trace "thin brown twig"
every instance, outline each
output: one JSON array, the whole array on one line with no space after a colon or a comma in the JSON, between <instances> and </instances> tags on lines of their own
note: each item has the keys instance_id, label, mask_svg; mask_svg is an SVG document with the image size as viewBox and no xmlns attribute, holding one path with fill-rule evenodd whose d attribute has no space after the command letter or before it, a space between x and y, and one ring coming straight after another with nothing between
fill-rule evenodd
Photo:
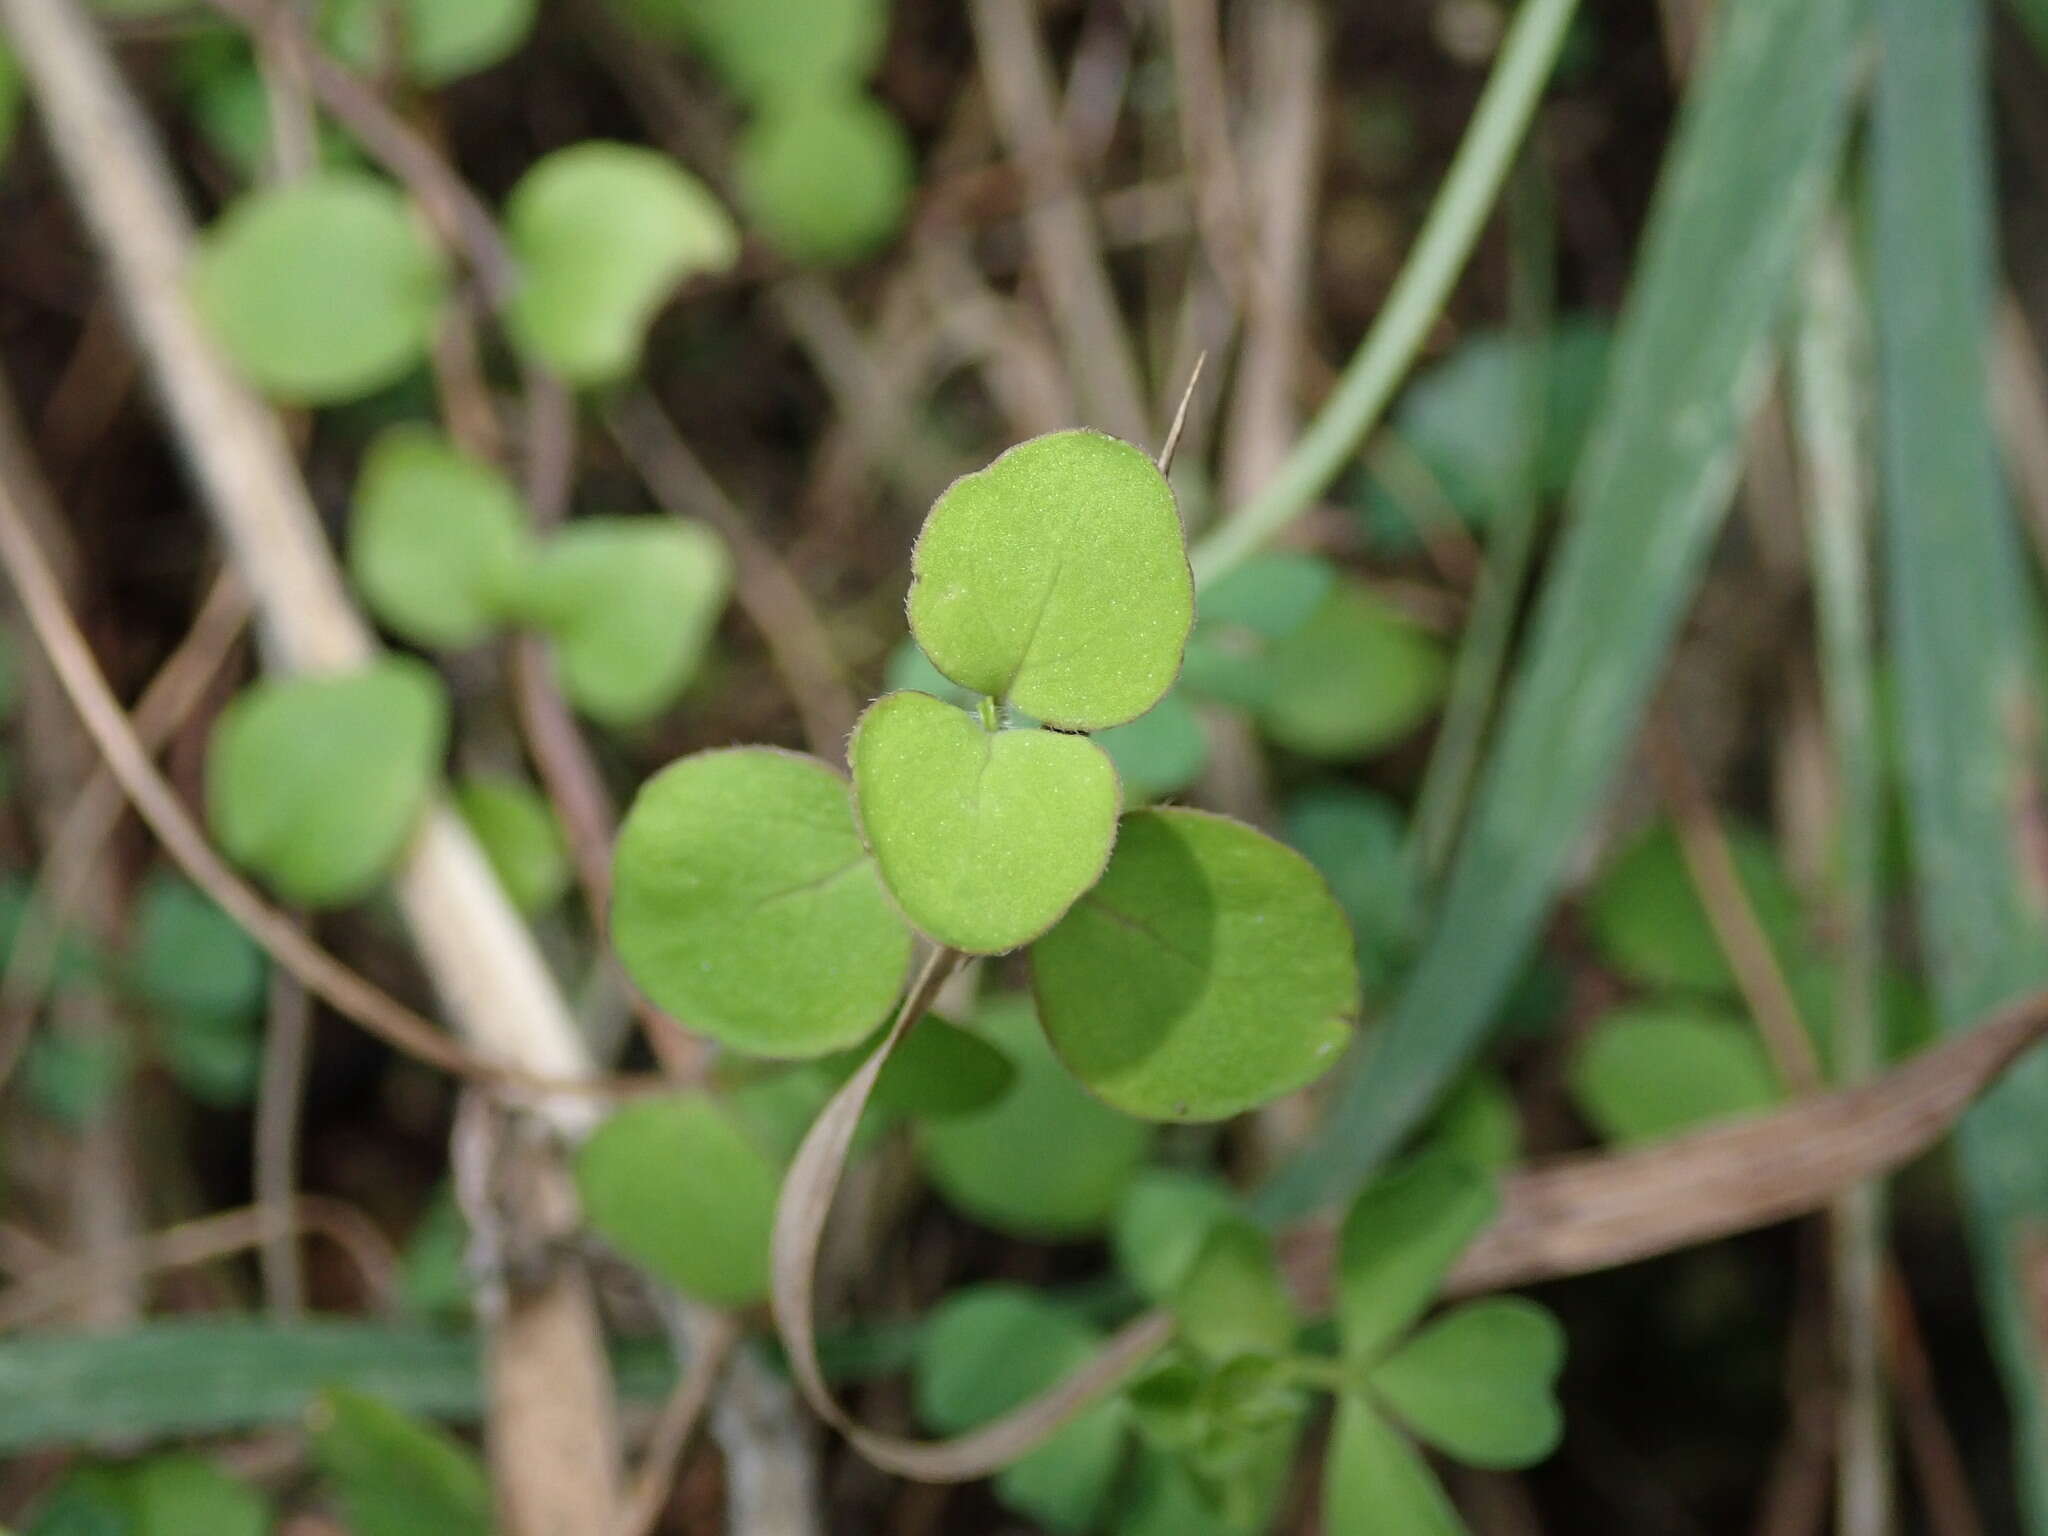
<instances>
[{"instance_id":1,"label":"thin brown twig","mask_svg":"<svg viewBox=\"0 0 2048 1536\"><path fill-rule=\"evenodd\" d=\"M29 892L22 922L0 977L0 1088L6 1084L18 1062L50 980L62 932L68 926L90 870L128 803L113 776L101 762L59 817ZM190 630L143 691L134 714L134 730L145 752L153 755L190 715L224 665L247 621L250 607L245 589L233 574L225 571L211 585Z\"/></svg>"},{"instance_id":2,"label":"thin brown twig","mask_svg":"<svg viewBox=\"0 0 2048 1536\"><path fill-rule=\"evenodd\" d=\"M209 1215L134 1239L108 1260L137 1277L204 1264L260 1244L276 1233L323 1236L334 1242L351 1259L376 1305L392 1297L397 1258L374 1224L354 1206L326 1197L301 1195L283 1212L257 1205ZM62 1305L90 1274L92 1259L66 1258L32 1272L0 1295L0 1331L18 1329Z\"/></svg>"},{"instance_id":3,"label":"thin brown twig","mask_svg":"<svg viewBox=\"0 0 2048 1536\"><path fill-rule=\"evenodd\" d=\"M276 1213L289 1211L297 1200L299 1122L306 1081L312 1020L311 998L305 988L281 968L269 978L267 1013L252 1134L253 1190L256 1207ZM298 1245L291 1233L279 1226L259 1246L259 1266L267 1308L275 1315L291 1319L304 1310L305 1278Z\"/></svg>"}]
</instances>

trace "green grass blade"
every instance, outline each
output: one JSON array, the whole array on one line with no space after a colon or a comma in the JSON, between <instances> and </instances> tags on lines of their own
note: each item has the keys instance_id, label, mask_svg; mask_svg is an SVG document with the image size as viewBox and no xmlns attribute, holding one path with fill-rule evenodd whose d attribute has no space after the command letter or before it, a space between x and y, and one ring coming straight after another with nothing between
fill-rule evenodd
<instances>
[{"instance_id":1,"label":"green grass blade","mask_svg":"<svg viewBox=\"0 0 2048 1536\"><path fill-rule=\"evenodd\" d=\"M1965 1029L1994 1005L2048 981L2048 871L2027 868L2029 818L2039 816L2043 736L2020 539L2009 515L1987 400L1985 353L1993 267L1983 14L1976 0L1882 0L1883 49L1870 150L1871 232L1884 472L1884 536L1901 750L1921 926L1941 1025ZM2048 1159L2041 1155L2040 1127L2048 1114L2048 1056L2037 1054L2016 1066L1963 1123L1959 1133L1963 1186L1992 1340L2012 1400L2028 1528L2048 1534L2048 1365L2027 1313L2028 1234L2048 1223Z\"/></svg>"},{"instance_id":2,"label":"green grass blade","mask_svg":"<svg viewBox=\"0 0 2048 1536\"><path fill-rule=\"evenodd\" d=\"M227 1432L296 1421L321 1389L339 1383L419 1415L466 1422L480 1418L483 1406L479 1343L473 1335L413 1326L327 1321L276 1323L255 1318L153 1323L113 1335L30 1335L0 1341L0 1455L37 1447ZM673 1379L664 1349L633 1347L617 1357L620 1390L637 1400L658 1399Z\"/></svg>"},{"instance_id":3,"label":"green grass blade","mask_svg":"<svg viewBox=\"0 0 2048 1536\"><path fill-rule=\"evenodd\" d=\"M1476 1052L1624 750L1730 498L1744 424L1763 380L1768 345L1839 158L1864 0L1727 0L1668 158L1630 302L1621 323L1607 392L1574 488L1570 521L1537 609L1528 648L1426 946L1377 1046L1347 1068L1320 1132L1266 1193L1264 1209L1283 1216L1328 1201L1356 1182L1418 1123L1440 1090Z\"/></svg>"}]
</instances>

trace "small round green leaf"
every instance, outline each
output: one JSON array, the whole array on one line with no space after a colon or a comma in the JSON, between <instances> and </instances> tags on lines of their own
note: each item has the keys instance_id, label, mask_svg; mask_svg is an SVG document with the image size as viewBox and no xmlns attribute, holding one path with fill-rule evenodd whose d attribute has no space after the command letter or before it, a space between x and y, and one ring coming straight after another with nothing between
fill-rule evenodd
<instances>
[{"instance_id":1,"label":"small round green leaf","mask_svg":"<svg viewBox=\"0 0 2048 1536\"><path fill-rule=\"evenodd\" d=\"M1076 1238L1100 1229L1117 1208L1152 1142L1151 1127L1111 1111L1085 1094L1052 1056L1025 997L1006 997L987 1005L973 1022L1010 1056L1017 1072L1012 1090L986 1110L916 1127L917 1147L932 1182L958 1209L1006 1233L1031 1238Z\"/></svg>"},{"instance_id":2,"label":"small round green leaf","mask_svg":"<svg viewBox=\"0 0 2048 1536\"><path fill-rule=\"evenodd\" d=\"M1113 765L1103 751L1085 738L1040 730L989 730L978 718L928 695L908 692L885 695L861 715L849 751L862 830L889 889L911 922L938 942L971 953L995 953L1016 948L1045 932L1100 875L1115 837L1119 792Z\"/></svg>"},{"instance_id":3,"label":"small round green leaf","mask_svg":"<svg viewBox=\"0 0 2048 1536\"><path fill-rule=\"evenodd\" d=\"M880 59L888 27L888 0L780 0L765 6L757 0L629 0L638 11L671 13L671 32L693 40L737 92L759 107L856 83L873 71Z\"/></svg>"},{"instance_id":4,"label":"small round green leaf","mask_svg":"<svg viewBox=\"0 0 2048 1536\"><path fill-rule=\"evenodd\" d=\"M1128 805L1149 803L1187 788L1200 775L1208 760L1208 742L1199 715L1178 690L1169 691L1151 710L1132 721L1097 733L1093 739L1108 753L1115 767Z\"/></svg>"},{"instance_id":5,"label":"small round green leaf","mask_svg":"<svg viewBox=\"0 0 2048 1536\"><path fill-rule=\"evenodd\" d=\"M332 52L359 69L377 71L385 61L387 25L400 50L405 74L419 85L435 87L492 66L516 51L532 30L538 0L397 0L327 0L320 30Z\"/></svg>"},{"instance_id":6,"label":"small round green leaf","mask_svg":"<svg viewBox=\"0 0 2048 1536\"><path fill-rule=\"evenodd\" d=\"M747 125L736 149L735 170L745 210L763 235L787 256L806 264L839 265L861 260L887 243L901 225L915 179L914 153L904 129L890 112L868 96L834 93L778 99Z\"/></svg>"},{"instance_id":7,"label":"small round green leaf","mask_svg":"<svg viewBox=\"0 0 2048 1536\"><path fill-rule=\"evenodd\" d=\"M690 1026L748 1053L779 1057L818 1056L856 1043L880 1022L900 992L909 966L911 938L858 839L845 781L817 760L763 747L697 754L674 764L643 785L621 829L615 863L612 933L619 955L634 979L655 1003Z\"/></svg>"},{"instance_id":8,"label":"small round green leaf","mask_svg":"<svg viewBox=\"0 0 2048 1536\"><path fill-rule=\"evenodd\" d=\"M1017 1071L1007 1056L983 1037L927 1014L904 1036L879 1074L870 1101L871 1111L927 1119L947 1119L986 1108L1009 1091ZM824 1060L835 1082L842 1082L866 1060L873 1047L865 1045Z\"/></svg>"},{"instance_id":9,"label":"small round green leaf","mask_svg":"<svg viewBox=\"0 0 2048 1536\"><path fill-rule=\"evenodd\" d=\"M1275 743L1304 755L1327 760L1348 760L1390 747L1421 725L1435 709L1447 683L1448 667L1441 645L1417 625L1358 586L1339 585L1306 623L1271 645L1267 659L1269 689L1259 717L1263 730Z\"/></svg>"},{"instance_id":10,"label":"small round green leaf","mask_svg":"<svg viewBox=\"0 0 2048 1536\"><path fill-rule=\"evenodd\" d=\"M631 1104L611 1115L577 1152L575 1176L587 1223L614 1248L690 1296L718 1306L745 1306L767 1295L769 1274L769 1241L779 1184L778 1172L717 1103L701 1092Z\"/></svg>"},{"instance_id":11,"label":"small round green leaf","mask_svg":"<svg viewBox=\"0 0 2048 1536\"><path fill-rule=\"evenodd\" d=\"M207 761L207 808L214 835L229 856L264 876L289 900L309 906L342 904L365 896L398 860L433 787L447 736L447 702L432 670L409 658L386 658L356 673L267 679L247 688L222 714L213 733Z\"/></svg>"},{"instance_id":12,"label":"small round green leaf","mask_svg":"<svg viewBox=\"0 0 2048 1536\"><path fill-rule=\"evenodd\" d=\"M694 676L731 591L731 558L721 538L699 522L651 518L579 518L553 537L530 566L517 608L552 638L564 690L579 709L603 723L621 727L643 722L673 703Z\"/></svg>"},{"instance_id":13,"label":"small round green leaf","mask_svg":"<svg viewBox=\"0 0 2048 1536\"><path fill-rule=\"evenodd\" d=\"M1200 624L1205 631L1240 628L1263 640L1278 640L1298 629L1317 613L1337 583L1337 570L1327 559L1295 552L1275 551L1253 556L1206 586L1201 595Z\"/></svg>"},{"instance_id":14,"label":"small round green leaf","mask_svg":"<svg viewBox=\"0 0 2048 1536\"><path fill-rule=\"evenodd\" d=\"M1238 1216L1213 1227L1175 1289L1172 1306L1179 1325L1179 1337L1200 1354L1218 1362L1249 1354L1278 1360L1291 1352L1298 1324L1275 1259L1270 1236L1249 1220Z\"/></svg>"},{"instance_id":15,"label":"small round green leaf","mask_svg":"<svg viewBox=\"0 0 2048 1536\"><path fill-rule=\"evenodd\" d=\"M1178 672L1193 616L1192 580L1173 492L1150 458L1132 445L1090 430L1051 433L1011 448L985 469L958 479L935 503L914 550L908 609L913 634L943 674L978 693L995 696L1055 727L1094 730L1134 720L1162 697Z\"/></svg>"},{"instance_id":16,"label":"small round green leaf","mask_svg":"<svg viewBox=\"0 0 2048 1536\"><path fill-rule=\"evenodd\" d=\"M535 914L551 906L565 894L573 878L567 846L550 802L532 786L514 778L471 778L456 786L456 805L480 844L507 894L522 913Z\"/></svg>"},{"instance_id":17,"label":"small round green leaf","mask_svg":"<svg viewBox=\"0 0 2048 1536\"><path fill-rule=\"evenodd\" d=\"M353 501L348 551L351 576L380 620L404 638L428 646L461 647L489 638L517 592L531 554L520 499L501 472L460 452L438 431L409 424L389 428L376 439L364 459Z\"/></svg>"},{"instance_id":18,"label":"small round green leaf","mask_svg":"<svg viewBox=\"0 0 2048 1536\"><path fill-rule=\"evenodd\" d=\"M1555 1318L1538 1304L1511 1296L1466 1304L1429 1326L1371 1371L1370 1388L1409 1429L1432 1446L1465 1463L1489 1469L1519 1469L1543 1460L1554 1450L1562 1434L1562 1416L1552 1388L1564 1360L1565 1338Z\"/></svg>"},{"instance_id":19,"label":"small round green leaf","mask_svg":"<svg viewBox=\"0 0 2048 1536\"><path fill-rule=\"evenodd\" d=\"M1468 1536L1468 1530L1420 1453L1361 1396L1346 1394L1339 1398L1324 1467L1324 1529L1327 1536Z\"/></svg>"},{"instance_id":20,"label":"small round green leaf","mask_svg":"<svg viewBox=\"0 0 2048 1536\"><path fill-rule=\"evenodd\" d=\"M1653 986L1734 996L1736 983L1685 862L1674 829L1666 822L1649 828L1607 867L1588 895L1587 916L1592 935L1609 962L1633 980ZM1728 829L1729 851L1746 893L1782 962L1797 959L1801 904L1769 839L1753 827L1733 826Z\"/></svg>"},{"instance_id":21,"label":"small round green leaf","mask_svg":"<svg viewBox=\"0 0 2048 1536\"><path fill-rule=\"evenodd\" d=\"M1468 1072L1447 1094L1423 1137L1474 1167L1494 1174L1509 1168L1520 1158L1522 1132L1520 1114L1512 1091L1499 1073L1482 1067Z\"/></svg>"},{"instance_id":22,"label":"small round green leaf","mask_svg":"<svg viewBox=\"0 0 2048 1536\"><path fill-rule=\"evenodd\" d=\"M1049 1388L1090 1358L1099 1337L1091 1326L1030 1290L1007 1284L989 1284L956 1293L933 1313L919 1342L914 1389L919 1417L935 1432L954 1435L988 1422ZM997 1475L996 1488L1004 1503L1055 1533L1091 1530L1119 1469L1128 1419L1121 1402L1113 1398L1075 1417L1044 1443Z\"/></svg>"},{"instance_id":23,"label":"small round green leaf","mask_svg":"<svg viewBox=\"0 0 2048 1536\"><path fill-rule=\"evenodd\" d=\"M1239 822L1182 807L1128 814L1105 875L1031 951L1034 981L1042 1019L1058 1055L1091 1091L1115 1107L1150 1120L1221 1120L1305 1085L1333 1065L1350 1038L1358 991L1352 937L1326 885L1301 856Z\"/></svg>"},{"instance_id":24,"label":"small round green leaf","mask_svg":"<svg viewBox=\"0 0 2048 1536\"><path fill-rule=\"evenodd\" d=\"M349 1530L359 1536L412 1536L427 1530L439 1536L489 1536L494 1524L489 1484L475 1456L453 1436L376 1398L338 1387L324 1391L309 1413L313 1460L335 1497Z\"/></svg>"},{"instance_id":25,"label":"small round green leaf","mask_svg":"<svg viewBox=\"0 0 2048 1536\"><path fill-rule=\"evenodd\" d=\"M252 193L236 201L203 237L190 273L192 295L202 320L238 368L262 390L304 405L356 399L403 376L424 354L447 288L442 260L399 192L389 184L359 172L329 170L288 185Z\"/></svg>"},{"instance_id":26,"label":"small round green leaf","mask_svg":"<svg viewBox=\"0 0 2048 1536\"><path fill-rule=\"evenodd\" d=\"M174 1451L152 1455L128 1469L131 1521L126 1536L186 1536L203 1531L206 1536L267 1536L274 1528L274 1514L263 1496L201 1455Z\"/></svg>"},{"instance_id":27,"label":"small round green leaf","mask_svg":"<svg viewBox=\"0 0 2048 1536\"><path fill-rule=\"evenodd\" d=\"M1119 1269L1143 1296L1161 1302L1175 1293L1211 1233L1219 1225L1242 1215L1230 1189L1215 1178L1160 1167L1144 1172L1131 1187L1117 1213L1111 1233L1111 1246Z\"/></svg>"},{"instance_id":28,"label":"small round green leaf","mask_svg":"<svg viewBox=\"0 0 2048 1536\"><path fill-rule=\"evenodd\" d=\"M1498 1203L1492 1180L1475 1167L1440 1149L1418 1154L1365 1187L1354 1200L1339 1233L1335 1311L1346 1359L1368 1363L1381 1355L1424 1313L1458 1255L1494 1217Z\"/></svg>"},{"instance_id":29,"label":"small round green leaf","mask_svg":"<svg viewBox=\"0 0 2048 1536\"><path fill-rule=\"evenodd\" d=\"M1682 1003L1625 1006L1610 1011L1593 1025L1571 1065L1569 1084L1580 1113L1608 1140L1624 1144L1662 1140L1719 1120L1766 1110L1783 1098L1778 1080L1753 1026L1746 1020L1702 1005Z\"/></svg>"},{"instance_id":30,"label":"small round green leaf","mask_svg":"<svg viewBox=\"0 0 2048 1536\"><path fill-rule=\"evenodd\" d=\"M594 385L622 379L637 363L646 327L676 286L691 275L726 269L738 255L737 235L724 209L696 179L659 151L637 146L589 140L551 153L532 167L512 191L506 206L506 232L523 272L507 316L514 340L571 384Z\"/></svg>"}]
</instances>

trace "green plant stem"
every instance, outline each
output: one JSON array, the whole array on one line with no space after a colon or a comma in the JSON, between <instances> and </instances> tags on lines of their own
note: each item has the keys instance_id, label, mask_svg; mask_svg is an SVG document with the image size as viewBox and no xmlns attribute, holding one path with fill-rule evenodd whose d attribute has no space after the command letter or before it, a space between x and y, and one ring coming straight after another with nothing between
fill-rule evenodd
<instances>
[{"instance_id":1,"label":"green plant stem","mask_svg":"<svg viewBox=\"0 0 2048 1536\"><path fill-rule=\"evenodd\" d=\"M1503 186L1576 9L1576 0L1524 0L1505 39L1492 74L1416 244L1377 319L1342 374L1335 391L1264 490L1196 545L1191 558L1198 581L1210 581L1235 566L1302 514L1329 485L1373 427L1414 360L1451 291Z\"/></svg>"},{"instance_id":2,"label":"green plant stem","mask_svg":"<svg viewBox=\"0 0 2048 1536\"><path fill-rule=\"evenodd\" d=\"M1492 717L1517 609L1533 551L1540 499L1539 468L1548 410L1549 338L1554 296L1554 235L1548 189L1540 167L1528 159L1509 189L1512 328L1519 343L1516 365L1520 436L1513 488L1490 533L1470 616L1454 667L1444 715L1417 800L1412 847L1413 863L1427 886L1434 887L1444 872L1467 804L1488 725Z\"/></svg>"}]
</instances>

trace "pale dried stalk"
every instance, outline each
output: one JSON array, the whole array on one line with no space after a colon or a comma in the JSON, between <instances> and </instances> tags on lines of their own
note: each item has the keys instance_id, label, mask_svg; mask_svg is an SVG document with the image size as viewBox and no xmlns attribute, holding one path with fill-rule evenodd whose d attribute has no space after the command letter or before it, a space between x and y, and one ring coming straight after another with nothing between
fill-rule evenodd
<instances>
[{"instance_id":1,"label":"pale dried stalk","mask_svg":"<svg viewBox=\"0 0 2048 1536\"><path fill-rule=\"evenodd\" d=\"M183 291L192 231L159 147L100 37L74 0L0 0L0 14L46 126L49 142L108 271L203 499L258 605L271 656L285 670L340 671L361 667L377 653L371 633L348 601L316 513L276 417L230 373L200 329ZM444 1005L460 1031L495 1059L545 1077L587 1077L595 1064L539 953L467 829L443 799L428 811L394 882L399 903ZM508 1458L556 1465L565 1475L508 1510L516 1527L587 1529L610 1518L617 1466L606 1401L552 1405L552 1412L493 1424L500 1439L529 1445L531 1456ZM584 1314L571 1345L589 1356L562 1392L608 1379L592 1304L575 1265L562 1267L563 1304ZM590 1102L562 1097L543 1106L555 1125L572 1130L588 1124Z\"/></svg>"},{"instance_id":2,"label":"pale dried stalk","mask_svg":"<svg viewBox=\"0 0 2048 1536\"><path fill-rule=\"evenodd\" d=\"M192 232L156 143L99 37L71 0L0 0L0 11L47 124L50 143L104 259L168 418L208 509L256 601L271 656L286 670L337 671L361 667L376 655L371 633L346 598L335 561L276 417L228 371L200 329L182 291ZM535 947L455 812L439 804L428 815L397 880L398 892L424 960L459 1028L492 1054L537 1076L574 1077L592 1070L583 1042Z\"/></svg>"}]
</instances>

